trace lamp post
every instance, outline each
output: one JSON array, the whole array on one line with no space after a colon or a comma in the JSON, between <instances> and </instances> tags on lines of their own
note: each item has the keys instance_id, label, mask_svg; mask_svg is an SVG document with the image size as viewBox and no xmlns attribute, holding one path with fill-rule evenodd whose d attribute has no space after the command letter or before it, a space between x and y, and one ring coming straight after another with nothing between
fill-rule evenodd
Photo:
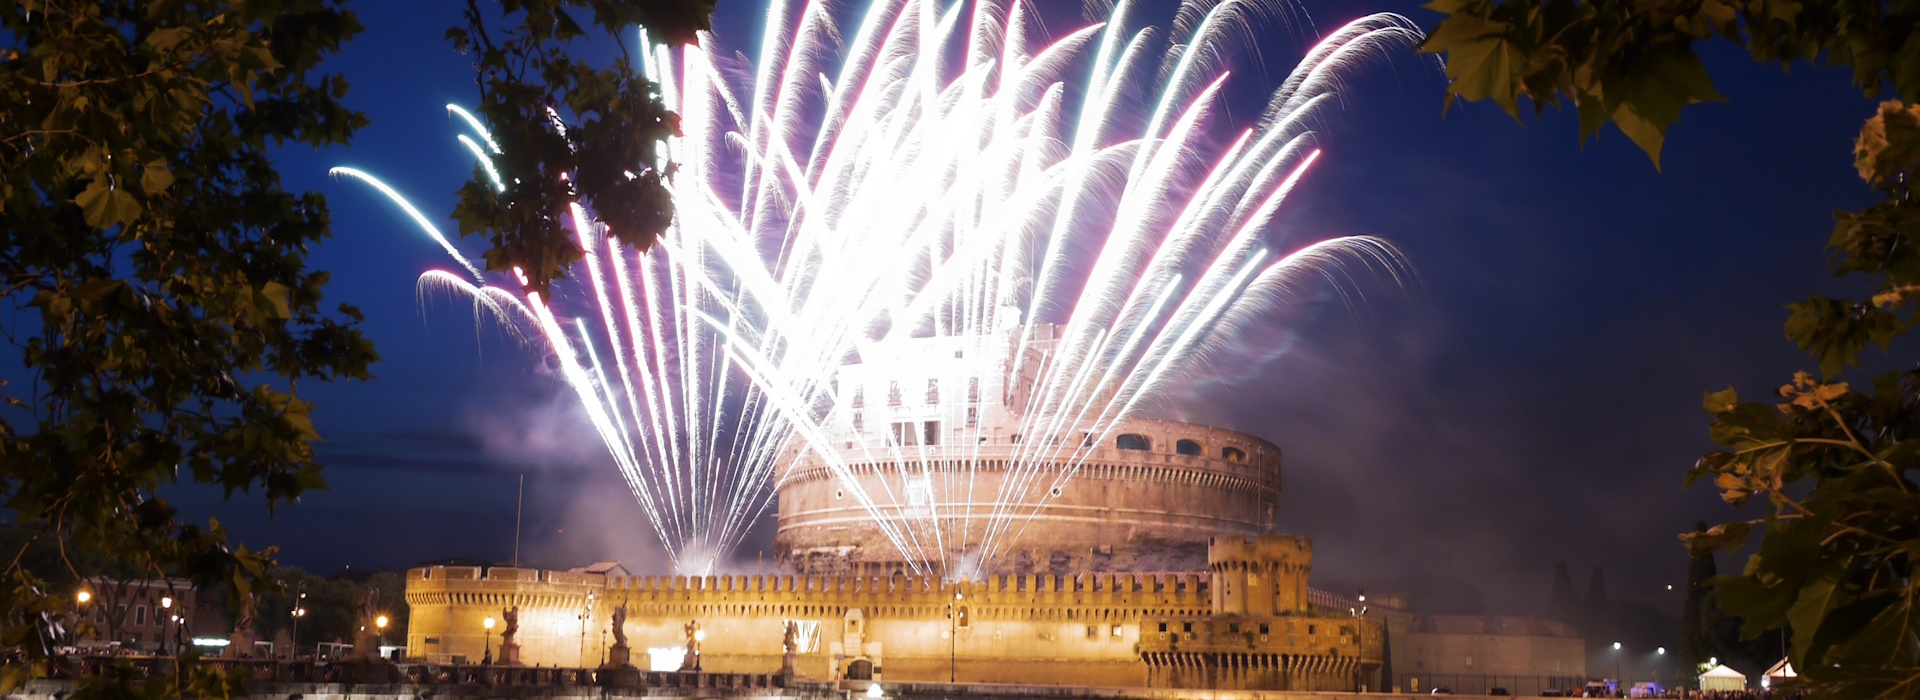
<instances>
[{"instance_id":1,"label":"lamp post","mask_svg":"<svg viewBox=\"0 0 1920 700\"><path fill-rule=\"evenodd\" d=\"M587 640L587 626L590 619L594 604L595 595L591 592L586 595L585 605L579 617L581 622L580 643L578 662L581 667L585 667L585 647Z\"/></svg>"},{"instance_id":2,"label":"lamp post","mask_svg":"<svg viewBox=\"0 0 1920 700\"><path fill-rule=\"evenodd\" d=\"M1620 670L1622 644L1617 641L1612 644L1616 666L1615 682L1616 686L1616 694L1620 689L1624 685Z\"/></svg>"},{"instance_id":3,"label":"lamp post","mask_svg":"<svg viewBox=\"0 0 1920 700\"><path fill-rule=\"evenodd\" d=\"M483 645L484 651L483 656L482 665L491 665L492 661L491 650L491 631L494 627L496 622L493 617L486 617L483 622L483 626L485 629L485 635Z\"/></svg>"},{"instance_id":4,"label":"lamp post","mask_svg":"<svg viewBox=\"0 0 1920 700\"><path fill-rule=\"evenodd\" d=\"M384 636L385 630L388 626L390 620L387 615L381 614L376 616L375 622L376 630L376 646L384 646L385 641Z\"/></svg>"},{"instance_id":5,"label":"lamp post","mask_svg":"<svg viewBox=\"0 0 1920 700\"><path fill-rule=\"evenodd\" d=\"M298 637L298 631L300 620L306 613L302 603L306 597L303 580L296 585L296 598L291 615L293 619L290 640L289 659L297 658L297 652L299 648Z\"/></svg>"},{"instance_id":6,"label":"lamp post","mask_svg":"<svg viewBox=\"0 0 1920 700\"><path fill-rule=\"evenodd\" d=\"M1656 648L1655 668L1653 681L1659 684L1659 674L1663 667L1662 663L1666 650L1664 646Z\"/></svg>"},{"instance_id":7,"label":"lamp post","mask_svg":"<svg viewBox=\"0 0 1920 700\"><path fill-rule=\"evenodd\" d=\"M83 587L75 593L76 600L75 619L71 633L75 647L80 640L80 626L87 621L87 612L89 604L92 599L92 593Z\"/></svg>"},{"instance_id":8,"label":"lamp post","mask_svg":"<svg viewBox=\"0 0 1920 700\"><path fill-rule=\"evenodd\" d=\"M290 638L289 659L297 658L297 654L299 647L297 638L299 622L307 613L305 607L296 607L291 613L293 619L292 632Z\"/></svg>"},{"instance_id":9,"label":"lamp post","mask_svg":"<svg viewBox=\"0 0 1920 700\"><path fill-rule=\"evenodd\" d=\"M161 597L161 606L164 612L161 617L161 628L159 643L159 648L162 653L166 653L167 649L166 643L167 635L167 624L172 616L171 610L173 599L170 595Z\"/></svg>"},{"instance_id":10,"label":"lamp post","mask_svg":"<svg viewBox=\"0 0 1920 700\"><path fill-rule=\"evenodd\" d=\"M948 604L948 615L950 623L949 639L950 643L950 683L955 683L957 676L957 625L959 613L959 603L964 600L964 594L956 592L954 600Z\"/></svg>"}]
</instances>

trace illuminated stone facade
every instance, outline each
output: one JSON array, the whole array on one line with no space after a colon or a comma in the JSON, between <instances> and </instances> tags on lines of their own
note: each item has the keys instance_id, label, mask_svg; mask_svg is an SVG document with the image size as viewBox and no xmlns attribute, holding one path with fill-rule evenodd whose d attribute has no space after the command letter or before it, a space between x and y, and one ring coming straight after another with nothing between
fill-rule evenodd
<instances>
[{"instance_id":1,"label":"illuminated stone facade","mask_svg":"<svg viewBox=\"0 0 1920 700\"><path fill-rule=\"evenodd\" d=\"M1022 348L1020 334L919 338L862 348L863 363L844 366L836 380L841 403L828 420L834 455L799 449L779 466L776 555L791 571L826 575L906 567L900 547L883 534L878 521L898 523L923 562L969 562L962 571L1006 574L1198 570L1206 566L1206 543L1209 537L1271 533L1281 494L1281 452L1274 444L1251 435L1203 425L1148 419L1125 419L1095 435L1062 429L1044 430L1021 413L1031 402L1040 368L1051 360L1057 328L1042 325ZM870 512L829 465L830 460L843 464L874 505ZM988 558L978 556L987 533L994 533Z\"/></svg>"},{"instance_id":2,"label":"illuminated stone facade","mask_svg":"<svg viewBox=\"0 0 1920 700\"><path fill-rule=\"evenodd\" d=\"M406 596L411 609L407 653L431 660L480 660L488 643L499 645L499 627L489 632L482 623L510 606L520 606L519 657L524 665L598 666L606 656L613 606L627 604L626 629L636 666L678 667L687 621L698 621L705 632L701 666L706 671L766 673L780 669L785 622L794 620L802 629L796 670L818 680L872 673L892 680L1216 688L1349 690L1379 665L1382 637L1378 623L1313 612L1305 597L1312 547L1306 539L1268 535L1250 543L1237 537L1216 540L1210 571L1172 574L991 575L981 581L952 583L897 573L886 577L809 576L633 577L502 568L436 567L409 570Z\"/></svg>"}]
</instances>

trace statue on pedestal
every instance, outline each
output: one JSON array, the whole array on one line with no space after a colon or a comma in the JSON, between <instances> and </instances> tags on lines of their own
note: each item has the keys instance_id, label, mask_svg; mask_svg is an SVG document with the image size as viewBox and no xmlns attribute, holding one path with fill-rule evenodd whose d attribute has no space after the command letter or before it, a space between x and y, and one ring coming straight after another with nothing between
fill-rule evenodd
<instances>
[{"instance_id":1,"label":"statue on pedestal","mask_svg":"<svg viewBox=\"0 0 1920 700\"><path fill-rule=\"evenodd\" d=\"M359 627L355 637L352 657L364 661L370 661L379 657L378 646L378 587L369 586L359 606L358 613Z\"/></svg>"},{"instance_id":2,"label":"statue on pedestal","mask_svg":"<svg viewBox=\"0 0 1920 700\"><path fill-rule=\"evenodd\" d=\"M790 681L794 678L796 658L799 648L798 638L799 632L799 627L796 621L788 620L785 624L783 639L783 655L781 675L785 681Z\"/></svg>"},{"instance_id":3,"label":"statue on pedestal","mask_svg":"<svg viewBox=\"0 0 1920 700\"><path fill-rule=\"evenodd\" d=\"M630 654L625 627L628 614L627 605L624 601L619 605L615 607L611 616L611 630L616 643L609 649L605 667L612 668L631 668Z\"/></svg>"},{"instance_id":4,"label":"statue on pedestal","mask_svg":"<svg viewBox=\"0 0 1920 700\"><path fill-rule=\"evenodd\" d=\"M688 621L683 628L685 635L685 653L680 671L700 671L700 654L699 645L703 636L698 621Z\"/></svg>"},{"instance_id":5,"label":"statue on pedestal","mask_svg":"<svg viewBox=\"0 0 1920 700\"><path fill-rule=\"evenodd\" d=\"M503 609L501 617L504 624L497 662L502 665L519 665L518 657L519 647L515 639L518 629L518 605Z\"/></svg>"},{"instance_id":6,"label":"statue on pedestal","mask_svg":"<svg viewBox=\"0 0 1920 700\"><path fill-rule=\"evenodd\" d=\"M229 637L229 645L226 651L227 656L237 658L249 656L253 650L255 638L255 620L257 600L252 594L248 594L241 602L237 620Z\"/></svg>"}]
</instances>

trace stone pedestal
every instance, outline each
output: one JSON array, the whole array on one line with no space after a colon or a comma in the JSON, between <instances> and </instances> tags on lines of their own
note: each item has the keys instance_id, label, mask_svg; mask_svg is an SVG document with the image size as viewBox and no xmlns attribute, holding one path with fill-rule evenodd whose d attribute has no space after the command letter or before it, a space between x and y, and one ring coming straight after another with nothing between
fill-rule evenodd
<instances>
[{"instance_id":1,"label":"stone pedestal","mask_svg":"<svg viewBox=\"0 0 1920 700\"><path fill-rule=\"evenodd\" d=\"M255 636L249 631L236 631L229 638L229 643L224 655L230 658L246 658L254 652Z\"/></svg>"},{"instance_id":2,"label":"stone pedestal","mask_svg":"<svg viewBox=\"0 0 1920 700\"><path fill-rule=\"evenodd\" d=\"M626 644L617 644L608 649L606 663L601 666L596 675L600 685L604 687L637 687L640 683L640 672L630 663L631 649Z\"/></svg>"},{"instance_id":3,"label":"stone pedestal","mask_svg":"<svg viewBox=\"0 0 1920 700\"><path fill-rule=\"evenodd\" d=\"M362 629L355 637L350 658L367 661L380 660L378 640L376 634Z\"/></svg>"},{"instance_id":4,"label":"stone pedestal","mask_svg":"<svg viewBox=\"0 0 1920 700\"><path fill-rule=\"evenodd\" d=\"M780 677L782 682L782 687L791 687L793 682L797 677L796 665L797 659L795 653L789 652L784 654L780 673Z\"/></svg>"},{"instance_id":5,"label":"stone pedestal","mask_svg":"<svg viewBox=\"0 0 1920 700\"><path fill-rule=\"evenodd\" d=\"M607 650L607 659L601 668L605 669L632 668L630 657L631 653L630 648L623 644L616 644Z\"/></svg>"},{"instance_id":6,"label":"stone pedestal","mask_svg":"<svg viewBox=\"0 0 1920 700\"><path fill-rule=\"evenodd\" d=\"M512 666L516 666L520 665L519 654L520 648L518 644L514 642L504 642L500 645L498 654L494 661L495 665Z\"/></svg>"}]
</instances>

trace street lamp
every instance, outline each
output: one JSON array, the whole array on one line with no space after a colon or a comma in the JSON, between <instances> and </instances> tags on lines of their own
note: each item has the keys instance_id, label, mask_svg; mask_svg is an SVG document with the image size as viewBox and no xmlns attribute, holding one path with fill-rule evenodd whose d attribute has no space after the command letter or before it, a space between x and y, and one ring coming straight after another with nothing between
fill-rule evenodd
<instances>
[{"instance_id":1,"label":"street lamp","mask_svg":"<svg viewBox=\"0 0 1920 700\"><path fill-rule=\"evenodd\" d=\"M82 588L76 592L76 603L75 618L71 632L74 645L78 647L80 634L80 627L87 619L87 607L93 597L89 590Z\"/></svg>"},{"instance_id":2,"label":"street lamp","mask_svg":"<svg viewBox=\"0 0 1920 700\"><path fill-rule=\"evenodd\" d=\"M486 617L483 622L483 626L485 630L484 644L483 665L491 665L492 661L491 652L491 631L494 627L496 622L494 618L490 617Z\"/></svg>"},{"instance_id":3,"label":"street lamp","mask_svg":"<svg viewBox=\"0 0 1920 700\"><path fill-rule=\"evenodd\" d=\"M1350 607L1350 612L1356 619L1356 642L1357 646L1356 655L1356 689L1363 693L1367 685L1364 668L1364 617L1367 612L1366 599L1363 588L1358 591L1357 600L1360 604L1357 609Z\"/></svg>"},{"instance_id":4,"label":"street lamp","mask_svg":"<svg viewBox=\"0 0 1920 700\"><path fill-rule=\"evenodd\" d=\"M161 623L162 629L160 635L159 646L162 653L166 653L167 623L171 617L171 608L173 601L172 596L163 596L161 599L161 607L168 612L163 613Z\"/></svg>"},{"instance_id":5,"label":"street lamp","mask_svg":"<svg viewBox=\"0 0 1920 700\"><path fill-rule=\"evenodd\" d=\"M1620 688L1624 684L1620 671L1622 644L1617 641L1612 643L1616 665L1616 672L1615 677L1616 689Z\"/></svg>"},{"instance_id":6,"label":"street lamp","mask_svg":"<svg viewBox=\"0 0 1920 700\"><path fill-rule=\"evenodd\" d=\"M948 603L948 615L950 623L949 639L950 643L950 683L956 682L957 670L957 626L959 614L959 603L964 600L964 593L956 592L953 602Z\"/></svg>"},{"instance_id":7,"label":"street lamp","mask_svg":"<svg viewBox=\"0 0 1920 700\"><path fill-rule=\"evenodd\" d=\"M307 610L303 607L296 607L291 614L293 618L292 632L290 638L289 658L296 658L298 649L299 649L297 638L299 623L302 618L307 615Z\"/></svg>"},{"instance_id":8,"label":"street lamp","mask_svg":"<svg viewBox=\"0 0 1920 700\"><path fill-rule=\"evenodd\" d=\"M290 640L289 658L296 658L299 647L298 640L298 631L300 619L306 615L306 611L303 606L303 602L307 595L304 591L305 581L296 584L296 599L291 615L293 619Z\"/></svg>"}]
</instances>

